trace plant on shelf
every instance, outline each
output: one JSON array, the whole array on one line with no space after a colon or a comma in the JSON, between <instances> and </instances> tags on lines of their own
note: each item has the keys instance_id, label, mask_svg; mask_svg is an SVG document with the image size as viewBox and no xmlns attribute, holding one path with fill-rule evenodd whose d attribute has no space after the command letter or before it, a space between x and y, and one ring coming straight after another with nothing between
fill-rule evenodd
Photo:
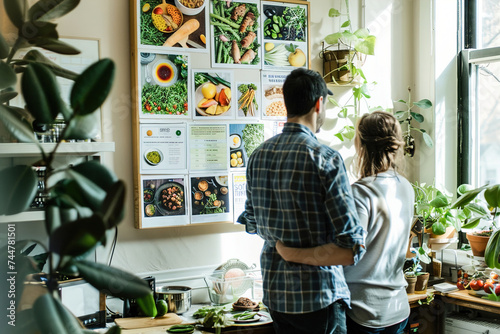
<instances>
[{"instance_id":1,"label":"plant on shelf","mask_svg":"<svg viewBox=\"0 0 500 334\"><path fill-rule=\"evenodd\" d=\"M482 202L476 198L477 194L483 189L473 189L470 185L464 184L458 187L456 194L457 200L453 201L454 195L441 191L434 185L415 182L413 186L415 193L415 214L422 220L425 229L429 230L435 237L446 234L447 230L452 228L458 232L463 228L471 228L478 224L480 219L484 219L489 212Z\"/></svg>"},{"instance_id":2,"label":"plant on shelf","mask_svg":"<svg viewBox=\"0 0 500 334\"><path fill-rule=\"evenodd\" d=\"M452 205L452 208L462 208L474 203L475 210L472 210L462 217L462 223L461 228L466 229L472 229L480 227L479 232L468 232L467 237L474 252L474 239L484 244L482 248L477 248L477 256L482 256L481 252L484 250L484 256L486 265L491 268L500 269L500 230L497 221L499 215L500 203L500 184L494 185L487 185L476 188L468 187L466 192ZM474 238L474 236L479 237L481 238Z\"/></svg>"},{"instance_id":3,"label":"plant on shelf","mask_svg":"<svg viewBox=\"0 0 500 334\"><path fill-rule=\"evenodd\" d=\"M358 75L362 75L362 71L359 67L364 61L356 61L361 56L374 55L376 39L375 35L370 35L368 29L364 28L360 28L354 31L350 17L349 0L345 0L346 12L342 13L335 8L331 8L328 13L329 17L339 17L346 16L346 21L340 20L341 24L339 31L334 32L327 35L324 40L329 46L321 52L324 58L326 52L338 53L344 56L335 56L336 60L336 67L324 74L324 78L326 78L328 82L332 81L335 83L352 83ZM338 50L325 51L336 46Z\"/></svg>"},{"instance_id":4,"label":"plant on shelf","mask_svg":"<svg viewBox=\"0 0 500 334\"><path fill-rule=\"evenodd\" d=\"M412 101L411 92L411 88L408 86L408 100L406 101L401 99L393 102L404 105L404 110L398 110L394 112L395 117L400 121L403 129L403 137L405 142L404 151L406 156L414 157L415 149L415 140L411 132L421 132L425 144L429 147L433 147L433 141L432 139L425 129L413 126L412 121L414 120L419 123L423 123L425 119L423 115L414 109L416 107L422 109L430 109L432 106L431 100L425 99L416 102Z\"/></svg>"},{"instance_id":5,"label":"plant on shelf","mask_svg":"<svg viewBox=\"0 0 500 334\"><path fill-rule=\"evenodd\" d=\"M364 102L368 111L385 109L381 107L372 108L368 105L368 101L371 97L370 92L370 86L376 85L376 82L369 82L366 77L361 67L368 55L373 55L376 41L376 37L370 34L366 28L361 28L354 31L350 17L349 5L349 1L345 0L346 8L346 12L342 13L338 10L334 8L329 9L329 17L337 17L346 16L346 20L342 21L339 31L331 33L325 37L325 42L330 45L323 49L321 54L324 64L324 78L326 82L332 82L339 85L346 84L352 84L351 95L344 104L340 104L335 98L329 96L329 102L340 109L338 113L338 118L349 120L348 124L334 135L342 141L353 139L355 130L354 126L357 119L361 114L362 108L362 103ZM338 48L335 50L327 50L334 47Z\"/></svg>"},{"instance_id":6,"label":"plant on shelf","mask_svg":"<svg viewBox=\"0 0 500 334\"><path fill-rule=\"evenodd\" d=\"M424 272L421 270L423 269L421 263L427 264L431 264L431 259L429 255L431 251L425 243L417 249L412 248L412 252L416 255L409 259L410 263L404 270L405 277L412 277L422 275Z\"/></svg>"},{"instance_id":7,"label":"plant on shelf","mask_svg":"<svg viewBox=\"0 0 500 334\"><path fill-rule=\"evenodd\" d=\"M10 301L10 305L19 306L25 282L32 277L43 277L42 286L45 292L35 299L30 309L18 309L15 313L15 330L20 333L85 333L86 331L76 317L62 304L58 292L59 276L80 277L104 293L122 298L135 298L145 315L154 316L156 311L152 292L145 281L130 273L85 259L99 246L106 243L106 232L117 228L124 215L125 185L113 172L100 164L92 161L69 165L56 160L62 139L91 139L98 125L95 117L89 117L103 103L111 89L115 70L114 62L106 58L91 65L79 76L54 64L38 51L32 49L21 59L14 58L21 48L35 46L62 54L75 54L79 51L58 39L56 25L51 21L68 13L78 5L79 0L37 1L30 8L24 0L3 1L8 18L18 30L17 39L11 48L0 33L0 119L4 126L18 142L34 144L39 150L39 160L34 164L46 167L44 196L48 199L44 208L48 245L41 242L16 239L0 249L0 257L10 260L10 271L16 271L15 295ZM11 215L23 212L29 208L37 191L38 178L30 163L3 168L0 172L0 215ZM67 124L51 151L37 141L32 124L53 124L60 114ZM69 105L63 102L55 75L61 75L74 79ZM26 108L13 107L8 103L18 94L14 88L18 80L17 73L22 73L20 85ZM44 254L30 255L36 245L44 249ZM119 328L113 327L107 333L119 333ZM39 275L43 268L47 268L46 273Z\"/></svg>"}]
</instances>

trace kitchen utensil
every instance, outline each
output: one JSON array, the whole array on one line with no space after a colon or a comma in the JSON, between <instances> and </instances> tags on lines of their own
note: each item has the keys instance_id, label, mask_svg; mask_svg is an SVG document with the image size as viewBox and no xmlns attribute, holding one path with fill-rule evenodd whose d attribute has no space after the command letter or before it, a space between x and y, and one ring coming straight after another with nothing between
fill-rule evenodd
<instances>
[{"instance_id":1,"label":"kitchen utensil","mask_svg":"<svg viewBox=\"0 0 500 334\"><path fill-rule=\"evenodd\" d=\"M188 48L187 41L190 34L197 30L200 26L199 21L195 19L191 19L186 22L166 40L163 46L167 47L171 47L178 43L184 48Z\"/></svg>"},{"instance_id":2,"label":"kitchen utensil","mask_svg":"<svg viewBox=\"0 0 500 334\"><path fill-rule=\"evenodd\" d=\"M178 71L177 66L170 61L170 60L166 58L161 58L163 59L159 59L154 63L152 71L152 76L156 84L161 86L166 87L173 85L177 81Z\"/></svg>"},{"instance_id":3,"label":"kitchen utensil","mask_svg":"<svg viewBox=\"0 0 500 334\"><path fill-rule=\"evenodd\" d=\"M176 6L169 4L166 3L165 0L162 0L162 3L158 5L153 9L151 13L152 17L152 21L155 27L160 31L166 33L172 33L179 30L182 24L183 20L183 15L182 13ZM162 23L161 25L158 23L165 19L161 16L164 15L168 15L167 8L170 8L168 7L175 9L181 17L181 19L178 25L177 29L167 30L165 30L165 28ZM157 8L160 8L164 14L160 15L156 14ZM156 20L156 18L158 18L161 20Z\"/></svg>"},{"instance_id":4,"label":"kitchen utensil","mask_svg":"<svg viewBox=\"0 0 500 334\"><path fill-rule=\"evenodd\" d=\"M158 318L144 317L140 317L118 318L115 319L115 323L122 329L131 329L148 328L160 326L164 326L177 324L181 324L183 321L177 314L173 313L168 313L163 316Z\"/></svg>"},{"instance_id":5,"label":"kitchen utensil","mask_svg":"<svg viewBox=\"0 0 500 334\"><path fill-rule=\"evenodd\" d=\"M184 286L165 286L157 288L156 292L158 299L166 300L168 307L168 312L172 312L177 314L181 314L189 310L191 306L191 288Z\"/></svg>"}]
</instances>

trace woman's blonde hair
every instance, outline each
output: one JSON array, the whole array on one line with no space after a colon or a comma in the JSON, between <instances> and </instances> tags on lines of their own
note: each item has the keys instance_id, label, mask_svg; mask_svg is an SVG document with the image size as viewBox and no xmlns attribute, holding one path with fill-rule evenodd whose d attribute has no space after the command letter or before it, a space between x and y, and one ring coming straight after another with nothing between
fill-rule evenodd
<instances>
[{"instance_id":1,"label":"woman's blonde hair","mask_svg":"<svg viewBox=\"0 0 500 334\"><path fill-rule=\"evenodd\" d=\"M398 162L402 161L402 148L404 144L401 127L398 121L392 114L381 111L376 111L371 113L365 114L361 117L358 123L355 138L355 145L357 153L357 171L360 178L362 178L384 172L391 168L398 170Z\"/></svg>"}]
</instances>

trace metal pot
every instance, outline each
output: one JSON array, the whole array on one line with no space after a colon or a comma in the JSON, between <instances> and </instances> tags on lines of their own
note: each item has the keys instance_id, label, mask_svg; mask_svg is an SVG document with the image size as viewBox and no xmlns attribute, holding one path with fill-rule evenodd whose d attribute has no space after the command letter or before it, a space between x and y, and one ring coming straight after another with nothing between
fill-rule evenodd
<instances>
[{"instance_id":1,"label":"metal pot","mask_svg":"<svg viewBox=\"0 0 500 334\"><path fill-rule=\"evenodd\" d=\"M191 306L191 288L184 286L164 286L157 289L156 292L158 299L162 299L166 301L168 306L168 312L172 312L177 314L181 314L188 311Z\"/></svg>"}]
</instances>

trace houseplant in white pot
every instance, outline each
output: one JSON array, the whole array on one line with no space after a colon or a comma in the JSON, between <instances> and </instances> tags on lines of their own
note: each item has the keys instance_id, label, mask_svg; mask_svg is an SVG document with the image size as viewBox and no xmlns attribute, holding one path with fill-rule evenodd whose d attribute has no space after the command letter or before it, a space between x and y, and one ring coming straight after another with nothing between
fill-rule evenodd
<instances>
[{"instance_id":1,"label":"houseplant in white pot","mask_svg":"<svg viewBox=\"0 0 500 334\"><path fill-rule=\"evenodd\" d=\"M0 256L16 263L9 271L15 271L15 294L9 303L18 306L23 293L25 279L47 267L43 287L44 293L37 297L31 308L16 310L16 326L8 327L19 333L84 333L85 329L75 316L63 305L58 294L58 278L62 275L82 278L104 293L122 298L136 298L145 315L155 316L156 310L151 290L146 282L134 275L106 265L85 259L98 246L106 243L106 231L117 228L124 215L125 184L114 173L102 165L91 161L70 165L62 165L56 159L63 140L92 138L97 127L96 118L90 117L106 98L111 90L115 69L114 63L108 59L99 60L78 76L56 65L36 50L29 51L23 59L15 59L16 52L21 48L35 46L63 54L77 54L78 50L59 40L55 24L51 21L68 13L79 4L79 0L41 0L28 7L28 2L23 0L3 1L8 18L18 30L18 36L12 47L7 44L4 38L0 33L0 120L13 137L20 143L30 143L39 149L40 155L36 165L46 167L44 194L48 200L45 206L45 227L48 239L48 245L41 242L17 240L0 249ZM23 212L28 209L37 191L38 179L31 164L20 164L0 169L0 215L11 215ZM34 134L33 124L53 125L59 115L63 117L66 125L56 143L47 152L47 147L40 144ZM70 106L63 102L55 75L61 75L75 81L71 91ZM14 107L8 104L18 94L14 88L18 79L17 73L21 73L21 92L26 104L25 108ZM46 254L31 255L34 243L46 250ZM117 333L119 328L111 328L107 333ZM27 27L37 27L34 32ZM46 260L46 265L37 262Z\"/></svg>"}]
</instances>

